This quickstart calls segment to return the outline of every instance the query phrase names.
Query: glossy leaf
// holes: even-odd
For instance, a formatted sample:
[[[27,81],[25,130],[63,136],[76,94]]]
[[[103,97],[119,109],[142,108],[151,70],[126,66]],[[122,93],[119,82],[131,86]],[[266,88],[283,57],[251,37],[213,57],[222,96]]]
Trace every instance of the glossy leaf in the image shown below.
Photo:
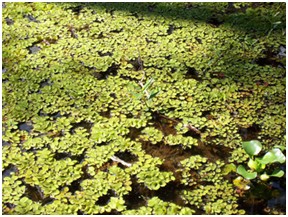
[[[284,155],[281,151],[280,149],[276,148],[273,149],[266,153],[263,157],[259,158],[257,158],[257,162],[258,161],[263,164],[269,164],[277,162],[282,163],[284,163],[286,159]]]
[[[254,155],[260,154],[258,153],[262,150],[262,146],[261,143],[257,140],[250,140],[252,141],[247,141],[242,143],[242,146],[247,154],[251,156],[256,156]]]

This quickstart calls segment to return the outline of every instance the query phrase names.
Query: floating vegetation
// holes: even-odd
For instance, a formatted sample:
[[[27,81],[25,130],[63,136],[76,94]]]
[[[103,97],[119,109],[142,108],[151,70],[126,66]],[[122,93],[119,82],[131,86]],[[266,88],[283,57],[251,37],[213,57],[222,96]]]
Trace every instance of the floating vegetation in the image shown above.
[[[2,4],[2,199],[2,214],[32,215],[73,214],[172,214],[285,214],[285,175],[284,159],[286,119],[286,43],[285,28],[286,24],[285,3],[239,3],[212,3],[206,2],[164,3],[78,3],[8,2]],[[268,169],[260,167],[268,164]]]

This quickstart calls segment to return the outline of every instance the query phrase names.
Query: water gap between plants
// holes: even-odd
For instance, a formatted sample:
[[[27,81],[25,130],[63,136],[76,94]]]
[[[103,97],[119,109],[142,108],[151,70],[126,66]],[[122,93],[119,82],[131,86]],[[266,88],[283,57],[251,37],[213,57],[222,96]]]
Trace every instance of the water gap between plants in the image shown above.
[[[184,148],[181,146],[169,146],[162,141],[156,144],[145,141],[141,141],[143,150],[148,154],[154,157],[158,157],[164,161],[159,170],[173,172],[176,180],[167,184],[167,185],[152,193],[153,197],[155,195],[164,201],[172,202],[180,206],[188,206],[177,193],[187,188],[187,187],[179,184],[180,175],[175,172],[179,167],[179,162],[194,155],[199,155],[207,158],[209,162],[214,162],[218,160],[221,160],[228,164],[227,158],[229,157],[231,149],[223,146],[213,145],[205,145],[205,143],[201,141],[201,137],[198,137],[198,145],[191,148]],[[273,180],[273,177],[269,183],[254,183],[251,190],[247,192],[239,198],[238,204],[240,209],[244,209],[248,215],[265,214],[278,214],[278,211],[285,212],[286,206],[286,189],[285,178]],[[248,128],[239,128],[239,133],[243,140],[245,141],[257,139],[258,135],[261,130],[258,125],[254,125]],[[176,134],[175,125],[166,123],[165,125],[162,121],[161,127],[154,123],[154,127],[161,131],[166,136],[170,134]],[[133,129],[129,136],[133,140],[141,134],[141,129]],[[191,206],[196,212],[196,214],[204,214],[203,211]],[[151,193],[146,193],[142,186],[142,193],[147,196],[151,197]],[[132,208],[139,207],[143,202],[143,201],[138,204],[133,203]],[[187,132],[187,136],[193,136],[195,139],[195,134]],[[225,177],[229,177],[232,181],[231,174]],[[137,196],[140,192],[134,192]],[[137,199],[130,195],[130,198]],[[286,168],[282,168],[286,172]]]
[[[205,214],[203,210],[198,209],[194,206],[185,203],[179,193],[183,190],[191,188],[180,184],[181,174],[175,171],[180,168],[180,161],[181,161],[190,157],[193,155],[197,155],[204,156],[208,158],[210,162],[214,162],[219,159],[224,160],[228,155],[228,148],[224,147],[215,147],[211,145],[207,146],[200,140],[200,136],[195,136],[198,137],[198,146],[193,147],[184,149],[181,145],[174,146],[166,145],[163,141],[156,143],[158,144],[153,144],[148,141],[144,141],[140,139],[142,145],[142,149],[146,151],[145,152],[153,157],[157,157],[163,160],[163,164],[159,166],[160,171],[168,171],[172,172],[176,180],[170,182],[165,186],[155,191],[147,189],[143,184],[137,183],[136,177],[132,177],[132,192],[128,195],[124,197],[130,201],[134,201],[128,203],[129,208],[133,209],[137,209],[145,204],[143,197],[150,198],[156,196],[164,201],[171,202],[177,205],[181,206],[185,206],[194,209],[198,215]],[[170,134],[176,134],[175,124],[168,123],[159,125],[154,122],[153,126],[162,132],[166,136]],[[140,135],[143,128],[138,129],[134,128],[130,129],[129,138],[135,140]],[[161,118],[164,123],[166,119],[158,115],[157,114],[153,121],[157,121]],[[191,136],[191,133],[187,133],[187,136]]]
[[[131,177],[132,183],[132,190],[129,194],[124,196],[128,209],[137,209],[146,204],[145,197],[148,198],[155,196],[159,197],[161,200],[174,203],[180,206],[186,206],[195,210],[197,214],[204,214],[204,211],[198,209],[188,204],[185,204],[178,192],[191,187],[184,186],[179,183],[180,178],[176,171],[179,167],[179,162],[194,155],[199,155],[207,158],[211,162],[218,160],[222,160],[226,162],[231,150],[227,147],[214,145],[205,145],[198,137],[198,146],[194,146],[190,148],[185,149],[179,145],[175,146],[169,146],[162,141],[156,144],[152,144],[146,141],[141,141],[143,150],[148,154],[154,157],[158,157],[164,161],[159,170],[173,172],[176,180],[155,191],[149,190],[142,184],[137,182],[137,178],[134,176]],[[246,214],[252,215],[259,214],[277,214],[278,210],[285,212],[286,192],[285,178],[272,180],[269,184],[254,184],[254,188],[250,191],[245,193],[243,197],[239,198],[239,208],[246,210]],[[38,187],[26,186],[26,195],[33,200],[42,202],[43,205],[51,203],[52,198],[44,198],[42,192]],[[243,140],[247,140],[256,139],[260,130],[258,126],[254,126],[247,128],[239,128],[239,133]],[[177,134],[173,124],[162,124],[162,126],[154,125],[157,129],[161,130],[164,135]],[[81,181],[84,179],[90,178],[83,167],[84,173],[82,177],[75,181],[69,186],[73,192],[79,189]],[[72,134],[77,127],[84,127],[89,133],[93,124],[89,122],[82,121],[74,124],[71,130]],[[72,158],[81,162],[84,158],[84,154],[80,156],[71,156],[67,153],[59,153],[55,156],[58,160],[67,157]],[[135,156],[125,152],[119,152],[118,157],[128,162],[135,162]],[[143,128],[131,128],[128,137],[134,140],[140,135]],[[30,123],[20,123],[18,127],[22,130],[29,132],[33,129]],[[11,172],[14,172],[18,169],[11,165],[2,173],[2,177],[9,176]],[[107,198],[102,198],[99,203],[107,203],[108,194]],[[60,115],[55,114],[56,118]],[[188,133],[187,136],[193,136]],[[286,172],[286,168],[282,169]]]

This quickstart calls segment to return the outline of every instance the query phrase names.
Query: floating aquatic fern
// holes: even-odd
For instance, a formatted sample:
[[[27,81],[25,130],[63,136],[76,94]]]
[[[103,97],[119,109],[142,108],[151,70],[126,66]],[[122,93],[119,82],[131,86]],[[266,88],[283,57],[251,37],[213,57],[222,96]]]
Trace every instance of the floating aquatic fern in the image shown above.
[[[15,169],[15,173],[10,173],[3,181],[3,214],[59,214],[193,214],[195,210],[149,195],[173,184],[185,185],[186,192],[180,193],[185,201],[206,214],[244,214],[243,210],[238,209],[237,200],[232,184],[227,182],[225,175],[235,173],[236,168],[229,164],[223,165],[223,160],[212,162],[204,156],[190,155],[194,150],[199,153],[198,142],[217,148],[223,146],[228,147],[227,156],[229,163],[244,164],[249,157],[240,145],[245,136],[240,129],[252,130],[257,127],[256,137],[262,141],[262,149],[270,153],[261,162],[279,154],[271,145],[282,145],[285,140],[285,58],[279,54],[279,47],[286,44],[285,29],[285,3],[260,3],[255,5],[251,3],[136,3],[78,3],[8,2],[2,4],[2,121],[3,125],[2,170],[6,175],[11,167]],[[140,196],[146,200],[146,205],[132,210],[127,204],[127,198],[137,190],[134,185],[145,186],[148,193]],[[40,190],[45,196],[37,201],[31,200],[26,184]],[[172,164],[165,154],[165,148],[172,150],[178,163]],[[149,155],[150,143],[160,156]],[[254,161],[259,156],[254,156],[249,165],[258,168]],[[24,123],[32,125],[29,131],[22,128]],[[242,180],[235,180],[245,187],[249,184]],[[273,175],[280,176],[282,172],[277,170]],[[82,127],[83,122],[91,126]]]

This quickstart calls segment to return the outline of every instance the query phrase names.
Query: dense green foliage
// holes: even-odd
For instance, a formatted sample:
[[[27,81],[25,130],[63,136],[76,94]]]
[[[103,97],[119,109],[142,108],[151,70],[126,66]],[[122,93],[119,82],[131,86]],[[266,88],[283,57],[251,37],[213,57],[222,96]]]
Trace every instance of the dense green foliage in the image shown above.
[[[237,204],[238,198],[232,179],[227,178],[227,163],[239,164],[249,159],[241,145],[244,140],[259,139],[265,152],[277,145],[285,145],[285,116],[286,112],[285,81],[285,57],[279,54],[280,48],[286,45],[285,26],[285,3],[78,3],[3,3],[2,26],[2,120],[3,126],[2,169],[4,173],[2,198],[3,214],[191,214],[195,213],[214,214],[244,214],[245,210]],[[178,195],[178,200],[165,200],[162,192],[172,184],[177,187],[174,193]],[[139,195],[140,206],[133,204],[133,194]]]
[[[243,142],[242,145],[245,151],[249,156],[249,160],[247,164],[247,165],[250,169],[250,171],[245,170],[247,169],[242,165],[237,166],[237,173],[241,175],[246,179],[253,179],[257,177],[257,173],[263,174],[259,176],[262,181],[266,181],[271,177],[281,177],[284,175],[284,171],[278,168],[275,169],[269,174],[266,173],[270,169],[266,167],[274,163],[279,163],[283,164],[286,160],[286,156],[282,153],[281,149],[287,149],[283,146],[281,146],[275,147],[268,151],[264,156],[260,157],[256,157],[261,151],[262,147],[261,143],[257,140],[252,140],[247,142]]]

